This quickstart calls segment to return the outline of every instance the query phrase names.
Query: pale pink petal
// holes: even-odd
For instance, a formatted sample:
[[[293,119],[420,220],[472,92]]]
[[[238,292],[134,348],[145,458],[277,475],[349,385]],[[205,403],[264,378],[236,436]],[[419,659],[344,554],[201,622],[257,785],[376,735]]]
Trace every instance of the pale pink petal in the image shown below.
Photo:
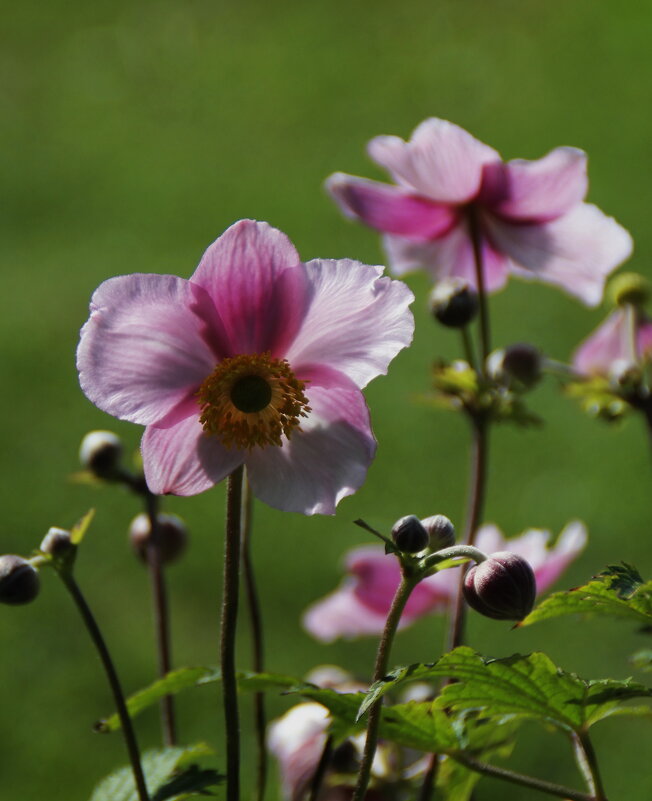
[[[454,208],[448,205],[436,204],[402,188],[340,173],[336,173],[328,178],[325,186],[345,215],[353,219],[359,220],[380,231],[405,236],[418,241],[428,241],[444,233],[455,224],[457,216]]]
[[[638,356],[644,360],[648,360],[652,354],[652,321],[649,319],[641,316],[638,322],[637,341]]]
[[[601,301],[606,276],[632,253],[632,239],[628,232],[612,218],[606,216],[596,207],[590,204],[580,204],[562,217],[550,223],[538,224],[513,224],[487,215],[485,222],[495,247],[511,259],[511,271],[520,277],[535,279],[561,287],[591,307]]]
[[[349,639],[382,633],[386,622],[387,614],[376,612],[361,601],[355,591],[356,585],[355,580],[348,578],[335,591],[308,607],[302,618],[302,624],[308,633],[316,639],[328,643],[340,638]]]
[[[311,368],[306,367],[297,377],[308,382],[306,393],[312,411],[307,419],[301,422],[301,430],[296,432],[280,446],[253,449],[246,454],[245,460],[253,493],[261,500],[278,509],[306,514],[333,514],[340,500],[356,491],[363,482],[376,449],[376,443],[370,426],[369,413],[363,395],[347,377],[325,367]]]
[[[118,418],[146,425],[163,418],[211,373],[218,358],[206,341],[207,322],[203,315],[209,300],[201,289],[176,276],[134,274],[110,279],[101,284],[92,297],[90,317],[82,329],[77,359],[81,387],[89,399],[101,409]]]
[[[347,259],[337,260],[314,260],[305,265],[313,291],[312,301],[299,332],[285,355],[295,370],[303,364],[319,363],[330,366],[347,375],[361,388],[377,375],[386,373],[390,362],[400,350],[411,343],[415,321],[408,309],[415,297],[405,284],[382,276],[382,268],[365,265]]]
[[[544,561],[537,565],[532,565],[535,573],[538,593],[542,593],[555,582],[573,560],[581,553],[585,546],[588,538],[586,527],[581,521],[573,521],[564,528],[553,548],[547,551]]]
[[[146,429],[141,443],[144,471],[148,487],[155,494],[195,495],[208,489],[221,481],[245,460],[242,451],[226,449],[217,438],[204,433],[197,414],[186,418],[170,427],[164,428],[150,426]]]
[[[485,166],[479,202],[487,206],[494,214],[514,220],[533,222],[543,222],[555,219],[568,211],[583,200],[587,192],[586,155],[583,151],[569,147],[558,147],[540,159],[532,161],[517,159],[504,164],[495,163]]]
[[[435,282],[451,276],[467,280],[472,287],[477,285],[474,253],[466,223],[460,223],[447,234],[436,240],[426,243],[413,242],[402,237],[388,235],[382,238],[392,272],[399,276],[417,269],[424,269],[428,271]],[[508,260],[494,248],[491,242],[485,238],[482,244],[482,251],[485,287],[490,292],[497,291],[505,285],[508,277]]]
[[[430,118],[419,125],[408,143],[396,136],[382,136],[372,139],[368,146],[369,155],[379,164],[389,171],[398,183],[415,189],[421,194],[437,202],[460,204],[470,201],[478,194],[481,185],[483,165],[500,160],[500,156],[494,149],[482,143],[462,128],[445,120]]]
[[[224,326],[231,345],[231,355],[270,352],[273,357],[281,357],[301,326],[310,295],[310,290],[297,251],[285,235],[266,223],[249,220],[241,220],[230,227],[207,249],[190,281],[204,288],[212,299],[217,313]]]
[[[632,362],[633,359],[629,316],[624,309],[615,309],[592,334],[583,341],[573,355],[572,364],[580,374],[607,374],[617,361]],[[636,320],[636,358],[645,359],[652,353],[652,322],[639,311]]]

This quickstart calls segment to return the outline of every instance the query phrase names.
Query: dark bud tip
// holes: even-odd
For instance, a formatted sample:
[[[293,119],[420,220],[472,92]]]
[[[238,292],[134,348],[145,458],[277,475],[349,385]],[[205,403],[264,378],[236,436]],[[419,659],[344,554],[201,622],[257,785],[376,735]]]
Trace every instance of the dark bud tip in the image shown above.
[[[64,529],[55,527],[51,527],[47,533],[40,546],[40,550],[56,558],[61,557],[68,553],[75,548],[71,540],[70,532]]]
[[[528,388],[537,383],[541,377],[542,371],[542,356],[540,351],[534,346],[527,344],[514,344],[507,348],[495,351],[488,357],[487,366],[489,374],[493,379],[502,383],[509,384],[515,381]]]
[[[474,610],[487,617],[502,620],[521,620],[527,616],[534,606],[536,594],[536,582],[534,572],[526,560],[516,554],[506,551],[490,554],[486,560],[472,567],[467,571],[464,581],[464,598]]]
[[[419,519],[414,515],[408,515],[399,519],[394,525],[392,529],[392,538],[399,551],[410,553],[417,553],[423,550],[428,546],[429,540],[429,535]]]
[[[464,279],[450,278],[441,281],[436,284],[430,295],[430,307],[433,315],[440,323],[448,327],[457,328],[466,327],[475,317],[479,308],[477,293]]]
[[[0,602],[9,605],[16,605],[27,604],[36,598],[40,589],[40,581],[37,570],[25,559],[16,555],[2,555],[0,559]]]
[[[437,514],[422,520],[421,522],[429,537],[429,547],[432,552],[453,546],[455,543],[455,528],[450,519],[443,515]]]
[[[115,480],[119,473],[123,450],[120,438],[115,434],[109,431],[98,431],[90,431],[83,439],[80,446],[79,457],[81,465],[98,478],[106,480]]]
[[[188,536],[187,528],[181,519],[177,515],[161,514],[157,515],[157,522],[156,533],[152,532],[149,515],[143,513],[132,519],[129,530],[129,538],[131,546],[137,556],[144,562],[148,563],[148,551],[151,546],[158,549],[161,564],[168,564],[177,560],[182,554],[187,546]]]

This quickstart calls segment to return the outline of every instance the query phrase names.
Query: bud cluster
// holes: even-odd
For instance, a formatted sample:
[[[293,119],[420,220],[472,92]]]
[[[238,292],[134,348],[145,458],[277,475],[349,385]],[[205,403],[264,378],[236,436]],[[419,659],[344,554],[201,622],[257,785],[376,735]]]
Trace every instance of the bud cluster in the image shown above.
[[[431,551],[438,551],[444,548],[452,546],[455,542],[455,530],[451,521],[443,515],[439,514],[421,520],[414,515],[408,515],[401,518],[395,523],[392,529],[392,538],[397,549],[405,553],[419,553],[427,548]]]

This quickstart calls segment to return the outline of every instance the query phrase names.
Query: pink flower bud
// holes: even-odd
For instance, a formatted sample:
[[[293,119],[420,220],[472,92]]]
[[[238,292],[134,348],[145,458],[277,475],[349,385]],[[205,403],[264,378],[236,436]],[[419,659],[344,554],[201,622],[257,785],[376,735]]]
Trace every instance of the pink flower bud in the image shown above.
[[[509,551],[501,551],[492,554],[483,562],[470,568],[466,574],[464,581],[464,597],[468,604],[479,613],[491,618],[506,620],[521,620],[532,610],[536,595],[536,580],[533,570],[525,559]]]

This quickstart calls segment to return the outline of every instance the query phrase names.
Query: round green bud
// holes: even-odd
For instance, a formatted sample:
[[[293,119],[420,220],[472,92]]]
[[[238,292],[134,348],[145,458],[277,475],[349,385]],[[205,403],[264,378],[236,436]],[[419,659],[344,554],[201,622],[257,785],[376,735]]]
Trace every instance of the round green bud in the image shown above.
[[[20,605],[29,603],[37,597],[40,589],[40,580],[37,570],[25,559],[16,555],[2,555],[0,559],[0,603],[11,605]]]
[[[609,294],[614,304],[619,306],[630,305],[641,307],[647,303],[650,297],[651,289],[650,283],[644,276],[634,273],[629,272],[616,275],[609,284]]]

